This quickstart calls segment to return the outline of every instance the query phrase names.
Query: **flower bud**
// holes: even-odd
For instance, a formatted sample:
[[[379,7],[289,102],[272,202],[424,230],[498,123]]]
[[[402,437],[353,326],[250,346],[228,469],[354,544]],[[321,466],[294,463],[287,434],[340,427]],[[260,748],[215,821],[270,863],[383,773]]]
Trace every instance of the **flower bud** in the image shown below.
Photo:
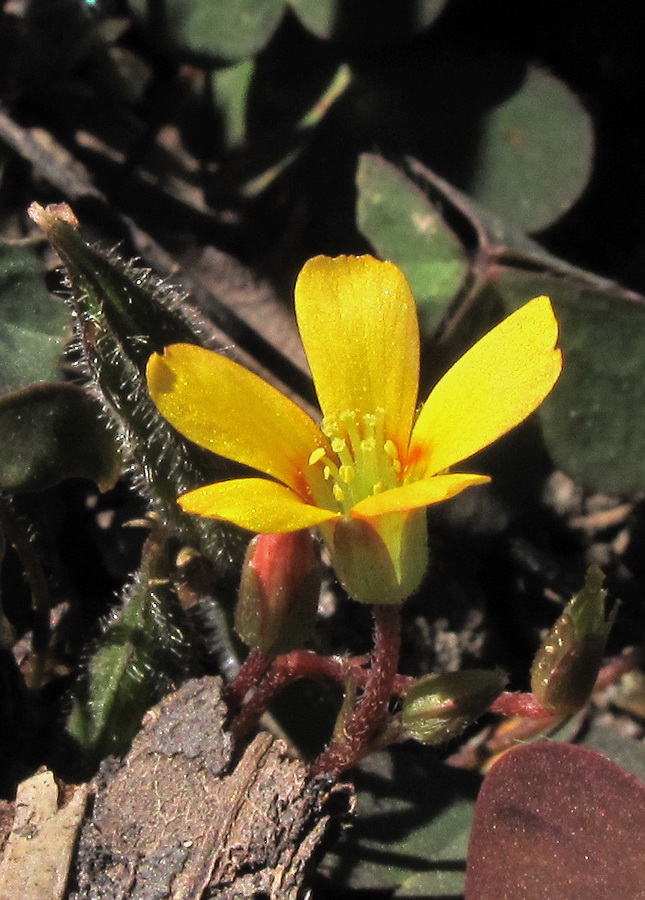
[[[274,656],[289,652],[302,646],[313,630],[320,589],[320,563],[318,545],[308,530],[282,534],[259,534],[250,542],[244,562],[235,616],[236,631],[248,646]]]
[[[506,686],[507,676],[502,670],[478,670],[474,669],[449,673],[433,674],[420,679],[410,689],[404,698],[402,722],[408,736],[428,745],[441,743],[459,735],[467,726],[485,712]]]
[[[602,589],[604,575],[598,567],[592,565],[587,572],[584,587],[570,602],[545,638],[533,662],[531,673],[531,687],[533,693],[541,705],[563,716],[574,714],[586,703],[594,686],[602,662],[606,641],[617,611],[616,606],[609,618],[605,620],[605,603],[606,591]]]

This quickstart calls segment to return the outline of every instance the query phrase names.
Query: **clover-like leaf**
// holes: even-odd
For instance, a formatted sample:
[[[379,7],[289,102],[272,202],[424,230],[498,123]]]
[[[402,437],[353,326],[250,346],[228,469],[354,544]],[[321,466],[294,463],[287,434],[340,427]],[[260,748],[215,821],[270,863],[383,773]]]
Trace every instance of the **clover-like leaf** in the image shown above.
[[[517,308],[535,295],[551,296],[560,325],[560,341],[564,355],[563,373],[554,390],[537,412],[545,444],[554,462],[573,479],[592,489],[612,493],[633,493],[645,487],[645,420],[642,415],[645,397],[645,297],[578,269],[547,252],[513,225],[485,209],[413,159],[409,167],[432,196],[451,206],[475,232],[479,246],[475,283],[480,286],[476,295],[469,298],[470,308],[451,335],[446,360],[453,359],[483,333],[488,324]]]
[[[59,363],[64,345],[70,334],[70,317],[62,302],[55,299],[46,289],[39,259],[31,248],[23,244],[0,243],[0,394],[15,391],[35,383],[61,380]]]
[[[267,44],[282,18],[285,6],[284,0],[129,0],[130,7],[153,36],[175,52],[213,62],[235,62],[252,56],[257,53]]]
[[[564,359],[563,373],[557,386],[538,413],[546,446],[554,462],[572,478],[594,489],[612,493],[630,493],[645,488],[645,419],[642,412],[645,407],[645,298],[623,290],[616,285],[594,283],[571,277],[501,267],[490,281],[490,288],[503,302],[505,311],[509,312],[532,296],[546,294],[552,297],[559,322]]]
[[[594,140],[591,118],[577,98],[562,81],[539,69],[530,69],[518,91],[484,116],[476,163],[468,188],[477,201],[528,231],[536,231],[544,228],[560,218],[576,201],[586,186],[591,173],[594,145]]]
[[[41,490],[70,477],[84,477],[95,481],[102,490],[115,485],[121,469],[121,458],[115,438],[115,431],[104,414],[101,403],[75,384],[40,384],[0,397],[0,433],[4,436],[0,445],[0,487],[22,490]]]
[[[465,900],[498,900],[502,898],[566,898],[572,900],[591,898],[634,898],[642,895],[642,861],[645,855],[645,785],[635,777],[593,751],[561,743],[540,742],[511,750],[495,764],[485,780],[477,802],[468,856]]]
[[[394,166],[376,154],[363,154],[360,159],[356,180],[358,189],[357,216],[358,227],[381,257],[395,262],[406,274],[418,304],[421,326],[424,332],[431,333],[460,289],[467,271],[466,255],[462,244],[421,189]]]

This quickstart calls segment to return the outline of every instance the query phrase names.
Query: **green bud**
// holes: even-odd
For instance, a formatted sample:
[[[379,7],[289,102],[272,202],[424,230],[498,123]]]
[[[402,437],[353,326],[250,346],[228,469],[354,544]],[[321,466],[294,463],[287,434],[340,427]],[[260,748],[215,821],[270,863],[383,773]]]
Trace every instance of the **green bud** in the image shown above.
[[[543,706],[562,716],[571,715],[580,709],[587,701],[593,689],[602,662],[607,638],[614,621],[617,606],[607,620],[605,616],[605,605],[606,591],[602,589],[604,575],[596,565],[588,569],[583,589],[569,603],[544,640],[534,660],[531,671],[531,686],[533,694]]]
[[[259,534],[249,544],[243,567],[235,618],[236,630],[248,646],[274,656],[300,648],[313,631],[320,590],[320,563],[317,543],[308,530],[282,534]]]
[[[151,353],[175,342],[201,343],[210,326],[172,288],[159,282],[151,273],[87,244],[81,236],[74,213],[66,204],[43,207],[33,203],[29,211],[32,218],[44,231],[66,268],[83,361],[103,403],[106,414],[116,424],[129,461],[133,460],[140,475],[138,486],[150,496],[163,519],[187,543],[196,547],[207,556],[214,557],[226,549],[233,553],[239,543],[238,532],[222,523],[183,513],[175,501],[178,495],[236,473],[229,465],[183,438],[159,414],[149,395],[145,378],[145,366]]]
[[[486,711],[503,690],[507,682],[506,674],[500,670],[472,670],[449,673],[433,674],[420,679],[410,688],[403,701],[402,724],[409,737],[430,745],[438,744],[458,736],[464,729]]]

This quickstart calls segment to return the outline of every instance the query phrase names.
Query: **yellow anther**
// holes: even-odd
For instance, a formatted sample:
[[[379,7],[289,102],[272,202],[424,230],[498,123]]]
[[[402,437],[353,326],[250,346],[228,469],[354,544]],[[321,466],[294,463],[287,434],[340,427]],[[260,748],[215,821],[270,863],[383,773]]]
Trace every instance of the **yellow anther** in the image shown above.
[[[331,447],[333,452],[338,455],[342,453],[346,448],[346,442],[342,438],[336,437],[331,441]]]
[[[349,484],[354,480],[355,476],[355,470],[353,466],[347,465],[341,465],[339,468],[339,474],[340,478],[344,483]]]
[[[323,418],[321,429],[330,442],[326,454],[322,448],[315,449],[309,457],[311,464],[321,463],[322,473],[331,488],[332,495],[347,514],[356,503],[369,496],[397,487],[402,469],[398,448],[394,441],[385,438],[385,411],[379,408],[372,412],[361,412],[354,410],[342,410]]]
[[[314,465],[324,458],[326,454],[324,448],[318,446],[310,455],[308,461],[309,465]]]
[[[387,455],[393,460],[398,460],[398,450],[395,443],[391,439],[387,439],[384,444],[384,449]]]

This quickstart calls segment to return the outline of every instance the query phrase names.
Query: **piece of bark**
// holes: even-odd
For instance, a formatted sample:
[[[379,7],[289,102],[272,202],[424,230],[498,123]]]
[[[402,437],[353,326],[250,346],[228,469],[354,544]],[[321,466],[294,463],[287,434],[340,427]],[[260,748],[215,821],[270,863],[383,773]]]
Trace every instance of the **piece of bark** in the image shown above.
[[[5,846],[0,864],[0,899],[5,900],[61,900],[65,897],[70,863],[87,800],[87,785],[68,787],[61,798],[58,786],[51,771],[41,770],[18,786],[11,831]]]
[[[288,757],[286,745],[265,733],[258,735],[236,765],[232,760],[232,746],[224,725],[226,711],[221,698],[221,681],[216,678],[205,678],[188,682],[146,715],[143,728],[126,758],[97,794],[93,815],[82,833],[78,857],[78,889],[70,900],[189,900],[263,898],[267,900],[295,900],[306,895],[305,875],[307,868],[331,821],[325,806],[330,783],[308,778],[304,764]]]

